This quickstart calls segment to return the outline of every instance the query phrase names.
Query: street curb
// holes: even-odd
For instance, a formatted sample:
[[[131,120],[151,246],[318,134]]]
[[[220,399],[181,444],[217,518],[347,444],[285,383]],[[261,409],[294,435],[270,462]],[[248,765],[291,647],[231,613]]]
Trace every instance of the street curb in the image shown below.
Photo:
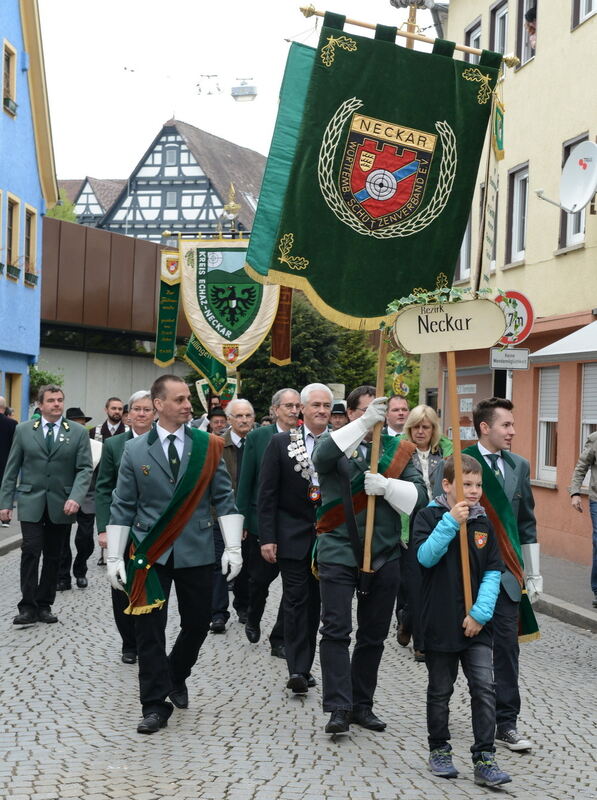
[[[591,609],[587,609],[546,594],[541,594],[540,599],[533,605],[533,609],[536,611],[558,619],[569,624],[597,633],[597,612]]]
[[[19,534],[8,538],[0,542],[0,556],[6,554],[11,551],[20,547],[22,542],[22,536]]]

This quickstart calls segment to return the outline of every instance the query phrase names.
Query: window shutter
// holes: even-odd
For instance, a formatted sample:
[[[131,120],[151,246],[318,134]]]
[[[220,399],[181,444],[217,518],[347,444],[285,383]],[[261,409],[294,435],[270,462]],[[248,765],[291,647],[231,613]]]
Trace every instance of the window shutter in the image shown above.
[[[559,383],[559,367],[548,367],[540,369],[539,408],[539,417],[541,421],[558,421]]]
[[[582,404],[582,423],[597,423],[597,363],[584,364],[583,371]]]

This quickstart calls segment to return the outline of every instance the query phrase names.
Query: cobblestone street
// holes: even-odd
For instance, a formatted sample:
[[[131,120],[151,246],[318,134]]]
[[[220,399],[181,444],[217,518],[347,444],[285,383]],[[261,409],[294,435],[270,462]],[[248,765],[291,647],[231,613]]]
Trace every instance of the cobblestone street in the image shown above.
[[[90,559],[89,588],[59,593],[54,608],[60,623],[19,629],[12,625],[18,598],[18,550],[2,556],[2,623],[4,627],[0,684],[2,701],[0,797],[10,800],[109,800],[113,798],[199,800],[349,800],[479,798],[492,793],[474,785],[468,750],[472,740],[465,683],[460,676],[452,706],[451,731],[460,778],[450,782],[431,776],[426,767],[425,702],[426,669],[396,644],[394,626],[382,662],[375,710],[389,725],[382,735],[354,727],[350,736],[334,741],[324,734],[319,686],[302,699],[285,690],[285,663],[270,656],[266,635],[258,645],[249,644],[233,611],[226,634],[208,637],[189,683],[190,708],[174,712],[167,728],[150,737],[135,733],[140,714],[136,667],[122,664],[104,569],[96,566],[97,553]],[[521,647],[523,710],[519,728],[537,744],[530,755],[498,749],[499,764],[513,776],[513,782],[499,792],[510,797],[560,800],[597,798],[596,635],[541,616],[542,640]],[[276,583],[263,628],[268,633],[280,589]],[[177,611],[172,603],[169,636],[177,629]],[[320,684],[318,663],[313,671]]]

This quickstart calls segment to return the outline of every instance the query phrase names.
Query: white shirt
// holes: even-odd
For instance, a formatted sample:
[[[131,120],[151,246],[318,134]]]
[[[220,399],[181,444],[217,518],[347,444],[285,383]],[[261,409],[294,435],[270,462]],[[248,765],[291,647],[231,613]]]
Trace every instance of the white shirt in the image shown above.
[[[496,454],[486,448],[478,441],[477,446],[481,454],[485,459],[489,467],[493,469],[491,461],[488,457],[490,455],[498,455],[497,465],[503,477],[505,477],[505,468],[504,461],[502,457],[500,451]]]
[[[185,426],[181,425],[175,432],[171,432],[166,430],[157,423],[156,426],[156,430],[160,440],[166,459],[168,459],[168,451],[170,444],[169,436],[173,433],[176,437],[174,442],[180,461],[182,458],[184,448]]]
[[[422,470],[422,475],[427,489],[428,495],[430,500],[433,499],[433,494],[429,479],[429,456],[430,452],[429,450],[423,451],[417,448],[417,452],[421,466]]]
[[[387,435],[392,436],[400,436],[401,434],[400,432],[396,431],[388,425],[387,428]]]
[[[52,423],[48,421],[42,416],[42,423],[44,438],[48,432],[48,426],[53,425],[52,431],[55,439],[59,428],[61,424],[63,417],[61,416],[56,422]]]
[[[231,439],[233,443],[237,448],[241,448],[241,441],[245,441],[246,443],[246,437],[242,437],[240,436],[231,429],[230,431],[231,437]]]
[[[306,450],[310,460],[318,437],[309,430],[307,426],[303,423],[303,432]],[[318,477],[317,472],[314,471],[312,477],[312,484],[315,486],[320,486]]]

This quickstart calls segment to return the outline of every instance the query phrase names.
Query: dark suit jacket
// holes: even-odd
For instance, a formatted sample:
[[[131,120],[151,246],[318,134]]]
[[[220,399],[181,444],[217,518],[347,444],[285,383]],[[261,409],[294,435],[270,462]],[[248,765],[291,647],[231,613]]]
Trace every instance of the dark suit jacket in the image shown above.
[[[244,526],[251,535],[259,536],[257,509],[257,502],[259,473],[264,453],[271,439],[277,432],[277,426],[274,424],[260,427],[250,432],[247,436],[240,475],[238,478],[237,493],[236,499],[239,512],[244,515]]]
[[[232,483],[233,488],[236,494],[238,483],[237,466],[238,452],[238,448],[234,443],[232,439],[230,429],[229,429],[223,434],[224,444],[223,457],[227,467]],[[245,439],[245,448],[246,450],[247,443]],[[243,460],[244,462],[245,453],[243,453]]]
[[[16,420],[6,416],[4,414],[0,414],[0,483],[1,483],[12,442],[17,424]]]
[[[277,433],[272,437],[263,457],[259,478],[258,507],[259,538],[261,544],[277,543],[277,554],[279,558],[302,559],[311,551],[315,538],[316,507],[308,497],[309,482],[294,468],[298,461],[288,456],[288,446],[290,442],[290,432]]]
[[[119,467],[126,442],[134,438],[132,430],[128,432],[108,438],[103,444],[101,460],[99,466],[95,489],[96,520],[98,533],[105,532],[109,519],[112,493],[116,486]]]
[[[507,498],[511,504],[514,516],[517,522],[519,538],[521,545],[537,542],[536,521],[534,513],[534,501],[530,481],[530,465],[526,459],[509,451],[500,451],[504,462],[504,490]],[[506,592],[513,601],[519,602],[521,597],[521,590],[517,580],[507,568],[501,575],[501,582]],[[442,493],[441,482],[443,475],[443,465],[435,471],[436,479],[435,486],[437,495]]]

